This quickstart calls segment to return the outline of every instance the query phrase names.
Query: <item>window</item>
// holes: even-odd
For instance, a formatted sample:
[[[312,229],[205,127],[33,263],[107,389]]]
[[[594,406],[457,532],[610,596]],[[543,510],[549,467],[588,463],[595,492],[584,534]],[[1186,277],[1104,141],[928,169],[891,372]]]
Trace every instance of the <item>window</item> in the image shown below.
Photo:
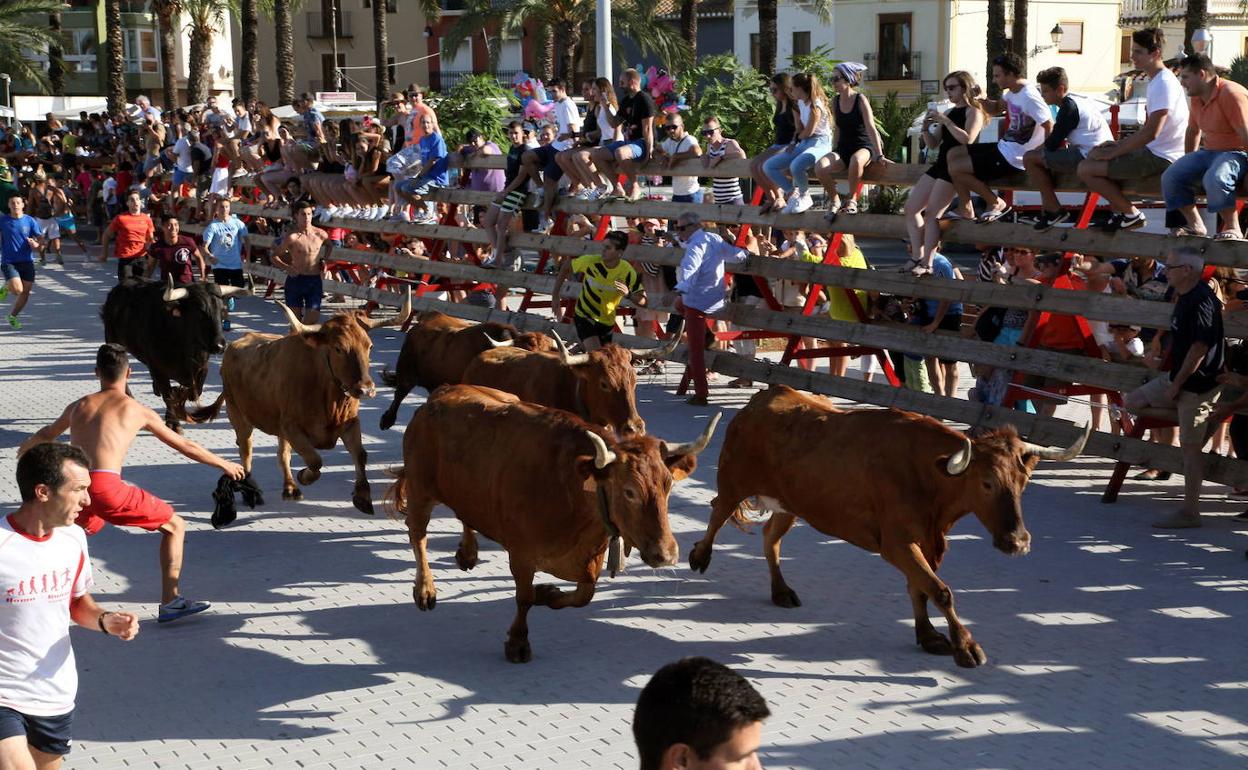
[[[757,33],[751,33],[749,37],[750,55],[750,67],[757,69],[759,66],[761,56],[760,51],[760,35]]]
[[[879,50],[878,59],[878,80],[895,80],[910,79],[916,76],[911,64],[912,28],[912,14],[881,14],[878,18],[879,22],[878,33]]]
[[[322,79],[321,91],[335,91],[335,76],[334,59],[332,54],[326,53],[321,55]],[[346,66],[345,52],[337,54],[337,66],[341,68]]]
[[[97,71],[97,63],[99,56],[98,44],[95,29],[73,29],[65,31],[65,44],[63,53],[66,71],[73,72],[92,73]]]
[[[157,50],[157,40],[155,32],[149,29],[123,29],[123,53],[126,73],[159,73],[159,64]]]
[[[511,72],[516,72],[524,70],[522,48],[522,41],[517,38],[503,38],[497,42],[500,46],[497,63],[497,70],[500,75]]]
[[[1068,53],[1081,54],[1083,41],[1083,21],[1061,21],[1060,25],[1063,31],[1061,39],[1059,40],[1057,49],[1059,53]]]
[[[1248,36],[1245,36],[1243,46],[1243,56],[1248,57]]]
[[[386,9],[387,13],[397,13],[397,0],[386,0]],[[372,9],[371,0],[363,0],[363,7],[366,9]],[[392,76],[391,83],[395,82]]]
[[[1120,64],[1127,65],[1131,63],[1131,52],[1132,40],[1131,33],[1125,33],[1121,36],[1120,51]],[[1245,38],[1245,54],[1248,55],[1248,38]]]
[[[442,10],[456,12],[465,10],[466,0],[440,0],[440,5]]]
[[[796,31],[792,33],[792,57],[808,55],[811,50],[811,33],[808,31]]]

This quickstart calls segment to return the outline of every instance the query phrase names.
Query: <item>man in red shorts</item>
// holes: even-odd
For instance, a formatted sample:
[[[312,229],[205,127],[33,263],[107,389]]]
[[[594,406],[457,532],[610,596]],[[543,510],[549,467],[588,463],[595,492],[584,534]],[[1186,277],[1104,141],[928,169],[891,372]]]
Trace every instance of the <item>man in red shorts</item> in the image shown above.
[[[145,491],[121,481],[121,468],[128,449],[141,429],[146,429],[166,444],[192,460],[215,467],[236,480],[245,477],[242,466],[224,459],[169,429],[155,412],[127,395],[127,383],[130,372],[127,352],[119,344],[109,343],[101,346],[97,354],[95,371],[100,381],[100,391],[71,403],[54,423],[40,430],[19,447],[19,456],[31,446],[54,440],[68,429],[73,444],[81,448],[92,461],[89,492],[91,500],[76,521],[91,536],[108,523],[162,532],[160,562],[162,573],[162,597],[158,615],[158,622],[167,622],[208,609],[208,602],[192,602],[178,594],[186,525],[167,503]]]

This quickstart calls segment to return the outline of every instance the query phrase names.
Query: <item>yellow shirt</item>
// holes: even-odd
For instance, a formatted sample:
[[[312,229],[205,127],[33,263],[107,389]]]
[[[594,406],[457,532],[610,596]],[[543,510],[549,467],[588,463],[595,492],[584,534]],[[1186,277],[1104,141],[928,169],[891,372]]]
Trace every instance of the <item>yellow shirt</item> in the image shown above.
[[[606,267],[600,255],[584,255],[573,259],[570,271],[574,274],[584,274],[583,286],[575,308],[576,315],[612,327],[616,321],[616,312],[623,295],[613,285],[618,281],[628,286],[630,295],[642,288],[640,280],[634,268],[623,259],[613,268]]]
[[[856,322],[860,319],[855,312],[844,288],[829,285],[827,289],[830,298],[829,307],[829,316],[835,320]],[[849,268],[868,269],[864,254],[857,248],[855,248],[842,258],[840,266]],[[852,291],[857,297],[863,309],[867,310],[868,295],[866,291],[860,290]]]

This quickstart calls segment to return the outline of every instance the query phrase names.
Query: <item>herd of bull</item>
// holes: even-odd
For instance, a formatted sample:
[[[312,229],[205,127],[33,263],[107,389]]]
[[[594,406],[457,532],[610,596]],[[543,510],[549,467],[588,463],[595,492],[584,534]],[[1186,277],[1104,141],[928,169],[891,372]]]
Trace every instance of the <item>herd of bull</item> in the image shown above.
[[[514,663],[531,660],[526,616],[531,606],[578,607],[590,602],[604,564],[614,575],[633,548],[649,567],[675,566],[679,550],[669,527],[667,505],[673,483],[692,474],[720,419],[717,414],[695,441],[674,444],[649,435],[636,409],[634,359],[668,355],[677,343],[639,353],[612,344],[590,353],[572,354],[557,336],[522,332],[502,323],[476,324],[433,311],[412,318],[410,291],[399,313],[379,319],[357,310],[339,313],[321,324],[305,325],[285,306],[289,335],[250,333],[224,347],[219,328],[225,298],[219,290],[202,285],[180,289],[126,282],[111,291],[102,312],[107,340],[120,342],[148,367],[171,426],[212,420],[225,404],[245,470],[251,472],[254,429],[277,436],[284,499],[301,499],[300,487],[320,478],[323,451],[342,441],[355,463],[353,505],[362,512],[374,513],[359,420],[359,399],[376,395],[370,371],[370,330],[411,323],[393,374],[382,376],[396,391],[380,422],[383,430],[394,425],[401,400],[417,385],[431,393],[403,434],[403,464],[386,499],[404,516],[416,561],[413,597],[420,610],[433,610],[437,595],[426,551],[430,514],[439,502],[449,507],[464,526],[455,561],[465,571],[478,563],[478,532],[505,549],[516,588],[517,613],[506,637],[505,656]],[[744,524],[746,508],[771,511],[762,533],[774,604],[792,608],[801,603],[779,570],[780,542],[799,517],[822,532],[881,555],[905,575],[913,607],[917,643],[968,668],[986,663],[985,653],[955,614],[952,590],[936,576],[953,524],[971,512],[992,535],[994,547],[1012,556],[1028,553],[1031,541],[1020,510],[1022,492],[1039,460],[1070,460],[1082,451],[1088,431],[1069,448],[1055,449],[1024,442],[1011,427],[970,437],[929,417],[893,409],[841,410],[824,399],[775,385],[755,395],[729,424],[719,458],[717,488],[706,533],[688,555],[693,570],[707,570],[716,534],[729,519]],[[223,349],[221,394],[212,405],[188,411],[185,403],[202,393],[209,355]],[[533,581],[539,571],[576,584],[571,592]],[[928,618],[929,600],[945,615],[949,636],[937,631]],[[292,449],[307,465],[295,476],[289,467]]]

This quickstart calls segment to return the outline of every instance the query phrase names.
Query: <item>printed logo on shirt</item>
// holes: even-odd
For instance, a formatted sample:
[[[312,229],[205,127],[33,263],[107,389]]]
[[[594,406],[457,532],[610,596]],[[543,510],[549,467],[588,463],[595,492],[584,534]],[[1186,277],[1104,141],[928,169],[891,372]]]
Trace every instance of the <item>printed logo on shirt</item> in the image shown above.
[[[18,585],[6,587],[6,603],[15,604],[33,602],[42,597],[49,601],[55,602],[66,600],[70,595],[72,587],[70,570],[66,568],[62,570],[47,572],[40,575],[33,575],[27,580],[19,580]]]

